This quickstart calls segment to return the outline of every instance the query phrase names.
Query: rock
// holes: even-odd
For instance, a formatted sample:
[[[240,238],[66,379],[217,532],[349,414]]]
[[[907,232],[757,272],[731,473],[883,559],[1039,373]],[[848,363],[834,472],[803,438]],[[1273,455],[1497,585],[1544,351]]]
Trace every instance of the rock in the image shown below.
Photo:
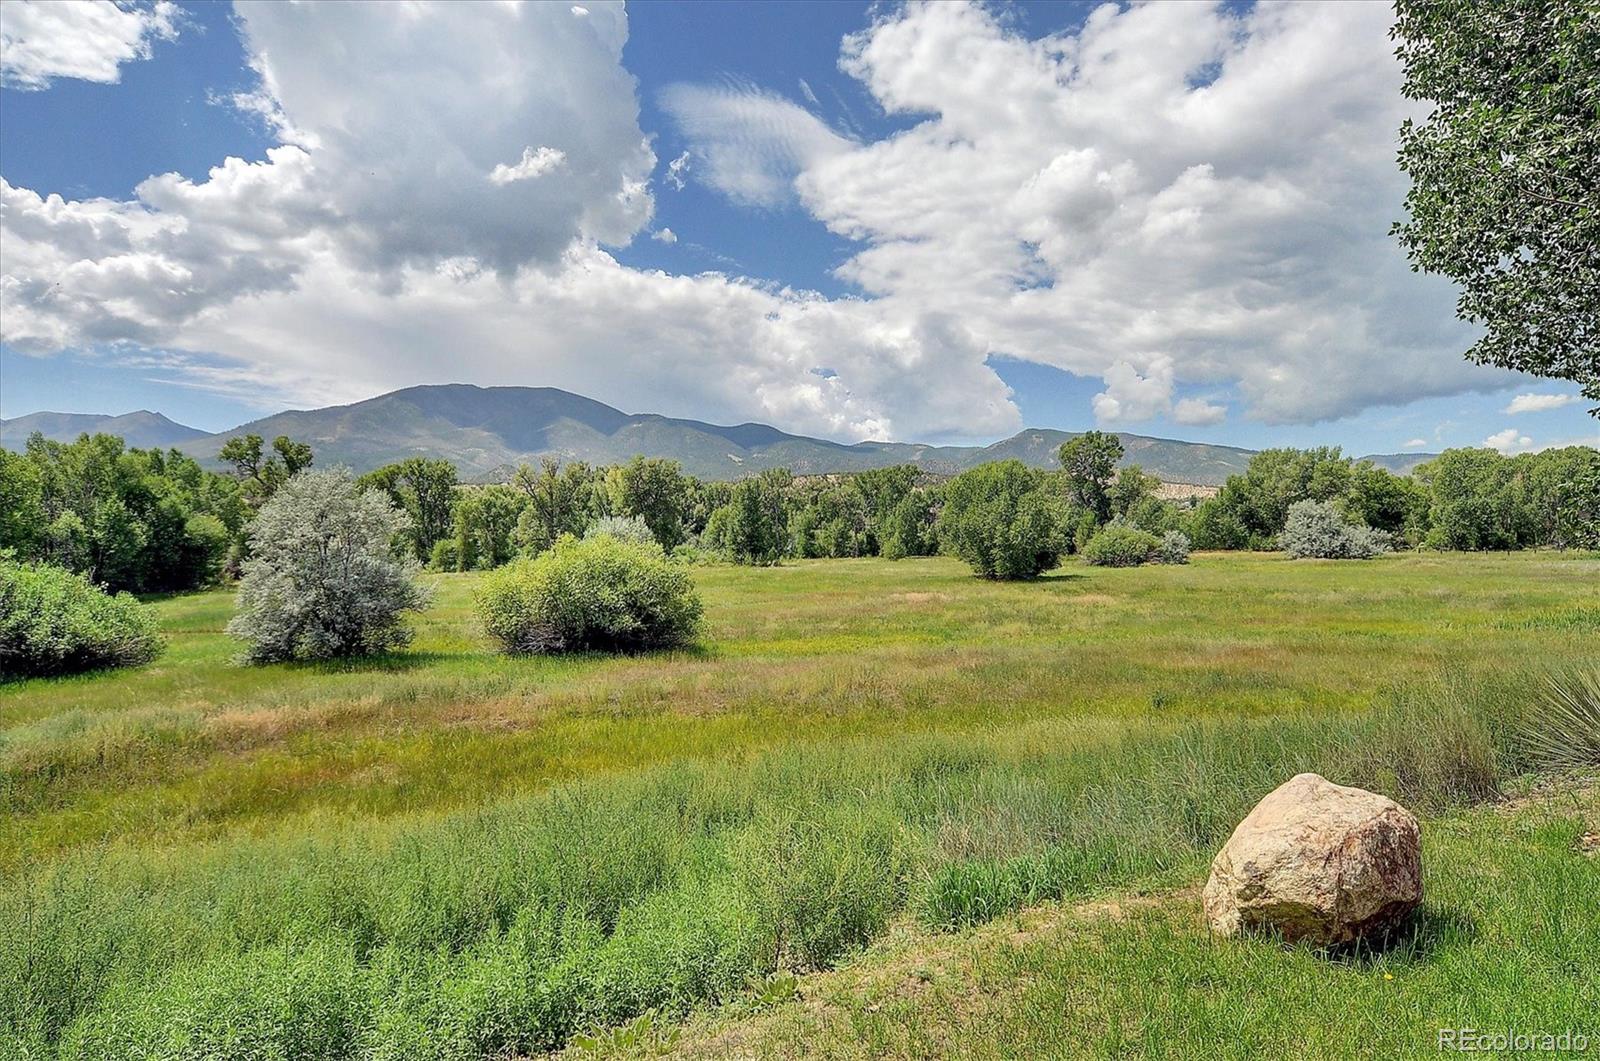
[[[1329,946],[1385,935],[1404,922],[1421,902],[1420,832],[1415,816],[1390,799],[1361,789],[1332,784],[1315,773],[1299,774],[1266,796],[1237,827],[1215,859],[1203,897],[1204,912],[1213,930],[1227,936],[1252,931],[1277,931],[1286,940]]]

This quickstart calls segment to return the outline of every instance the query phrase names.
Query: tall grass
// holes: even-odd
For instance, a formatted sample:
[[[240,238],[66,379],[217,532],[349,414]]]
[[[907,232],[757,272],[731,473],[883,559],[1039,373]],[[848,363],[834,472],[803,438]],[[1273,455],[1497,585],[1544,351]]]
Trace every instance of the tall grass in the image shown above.
[[[1523,728],[1522,734],[1528,755],[1538,764],[1548,769],[1569,770],[1600,766],[1600,667],[1588,669],[1571,669],[1551,674],[1543,695],[1535,703]]]
[[[321,821],[305,834],[182,847],[169,854],[113,846],[15,876],[0,892],[0,1055],[82,1057],[472,1057],[559,1047],[579,1028],[731,997],[776,968],[825,968],[880,934],[891,919],[910,911],[930,925],[959,926],[1038,900],[1200,870],[1233,825],[1267,791],[1302,769],[1385,791],[1414,806],[1440,809],[1488,797],[1523,762],[1517,741],[1539,677],[1507,673],[1490,683],[1444,679],[1396,690],[1373,712],[1223,720],[1044,720],[986,733],[790,746],[735,762],[680,763],[628,776],[587,780],[476,812],[388,826]]]

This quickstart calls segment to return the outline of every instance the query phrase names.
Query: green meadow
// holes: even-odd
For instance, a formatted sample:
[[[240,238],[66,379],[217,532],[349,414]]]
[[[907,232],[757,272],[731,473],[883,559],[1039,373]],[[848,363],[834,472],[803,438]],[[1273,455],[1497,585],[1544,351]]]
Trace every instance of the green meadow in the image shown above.
[[[773,568],[694,567],[707,621],[699,647],[668,654],[515,659],[497,655],[472,616],[475,575],[442,575],[409,651],[353,664],[242,666],[223,629],[233,605],[226,589],[156,600],[168,649],[142,669],[0,686],[0,1055],[30,1057],[497,1057],[556,1050],[589,1030],[690,1021],[678,1047],[710,1053],[1196,1056],[1393,1054],[1347,1029],[1383,1031],[1376,1043],[1410,1048],[1418,1011],[1470,1022],[1515,1020],[1558,1029],[1600,1012],[1600,864],[1582,842],[1600,823],[1585,779],[1542,776],[1527,743],[1549,675],[1600,660],[1600,556],[1576,553],[1418,554],[1361,562],[1292,561],[1270,554],[1198,554],[1189,566],[1103,569],[1072,563],[1032,583],[986,583],[951,558],[800,561]],[[1201,928],[1194,891],[1231,827],[1273,786],[1304,769],[1391,794],[1423,815],[1430,893],[1412,937],[1392,951],[1339,962],[1263,942],[1215,945]],[[769,978],[793,974],[806,1000],[772,1001]]]

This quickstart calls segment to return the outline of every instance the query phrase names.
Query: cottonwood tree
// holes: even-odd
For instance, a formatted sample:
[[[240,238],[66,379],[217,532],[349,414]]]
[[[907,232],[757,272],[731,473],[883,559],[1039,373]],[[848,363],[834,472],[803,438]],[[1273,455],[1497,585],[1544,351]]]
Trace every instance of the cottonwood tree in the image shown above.
[[[1459,284],[1458,316],[1485,326],[1485,333],[1466,353],[1473,361],[1576,381],[1587,397],[1600,403],[1600,0],[1498,0],[1492,3],[1398,0],[1392,36],[1405,71],[1404,94],[1433,106],[1426,118],[1403,123],[1399,161],[1414,183],[1405,201],[1409,217],[1393,227],[1415,267],[1449,276]]]
[[[232,466],[254,504],[260,505],[270,498],[276,490],[297,473],[311,466],[314,459],[312,447],[283,435],[277,436],[272,443],[273,454],[264,453],[262,436],[251,434],[229,438],[219,452],[219,459]]]
[[[677,461],[636,456],[626,464],[610,468],[607,481],[611,497],[612,514],[641,517],[651,529],[664,549],[670,550],[682,542],[685,536],[684,520],[690,500],[690,486]]]
[[[417,558],[424,561],[429,558],[436,543],[449,537],[453,528],[453,511],[458,475],[455,466],[449,460],[414,457],[382,467],[361,477],[358,483],[365,488],[380,490],[411,519],[405,536]]]
[[[585,462],[571,462],[563,467],[556,459],[544,457],[538,470],[527,464],[520,465],[513,477],[512,485],[526,495],[527,504],[520,517],[517,529],[517,541],[524,551],[538,553],[550,548],[563,533],[581,537],[592,522],[606,513],[596,474]]]
[[[1058,451],[1058,458],[1065,471],[1069,498],[1075,505],[1092,513],[1098,523],[1104,523],[1112,517],[1110,486],[1118,464],[1124,454],[1122,443],[1115,435],[1099,431],[1089,431],[1062,444]]]

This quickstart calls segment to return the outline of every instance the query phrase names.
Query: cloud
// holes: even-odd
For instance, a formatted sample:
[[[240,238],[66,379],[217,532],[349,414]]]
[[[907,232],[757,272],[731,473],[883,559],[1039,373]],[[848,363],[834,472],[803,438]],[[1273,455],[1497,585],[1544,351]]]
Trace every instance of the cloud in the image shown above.
[[[176,39],[180,13],[175,3],[165,0],[150,4],[120,6],[107,0],[80,0],[70,3],[39,0],[9,0],[0,7],[0,83],[16,89],[46,89],[54,78],[70,78],[102,83],[118,83],[123,63],[149,58],[154,41]]]
[[[683,190],[686,186],[685,176],[689,170],[690,162],[690,153],[686,151],[669,162],[665,178],[676,190]]]
[[[1173,382],[1170,358],[1158,358],[1144,376],[1129,362],[1116,362],[1103,373],[1108,389],[1092,398],[1092,407],[1097,421],[1106,425],[1147,420],[1170,408]]]
[[[661,99],[690,147],[665,167],[666,185],[695,179],[755,208],[794,204],[855,246],[839,272],[863,294],[837,299],[717,271],[688,276],[623,267],[608,251],[652,231],[654,154],[641,124],[637,84],[621,62],[629,28],[621,4],[585,0],[586,18],[559,4],[446,5],[420,1],[403,5],[240,4],[241,33],[260,83],[252,102],[281,140],[262,161],[224,160],[199,182],[167,173],[142,182],[132,200],[69,200],[0,182],[0,336],[26,354],[88,348],[130,358],[158,355],[199,384],[265,404],[322,405],[420,382],[541,383],[585,392],[626,407],[733,421],[754,419],[837,438],[997,437],[1022,426],[1008,389],[985,363],[993,354],[1024,358],[1106,381],[1092,406],[1103,423],[1214,422],[1230,410],[1180,393],[1228,393],[1235,409],[1262,420],[1303,422],[1514,379],[1462,361],[1471,333],[1455,322],[1449,285],[1412,274],[1386,233],[1405,190],[1392,161],[1395,128],[1404,112],[1383,8],[1365,5],[1101,6],[1078,34],[1031,42],[980,7],[911,5],[843,42],[841,64],[892,118],[898,131],[877,140],[843,135],[797,104],[749,85],[673,86]],[[543,167],[538,177],[495,183],[487,175]]]
[[[807,168],[847,150],[851,143],[804,108],[779,96],[749,85],[715,86],[676,84],[662,90],[661,104],[695,146],[694,153],[704,163],[702,181],[744,205],[772,207],[794,199],[794,178]]]
[[[1578,396],[1570,394],[1551,394],[1526,393],[1515,396],[1502,412],[1509,414],[1517,414],[1548,411],[1564,407],[1579,401]]]
[[[1393,162],[1396,128],[1407,114],[1383,5],[1303,4],[1249,7],[1192,4],[1101,6],[1077,34],[1029,41],[983,7],[914,3],[845,40],[840,66],[908,128],[866,143],[840,137],[803,109],[758,90],[679,86],[667,105],[696,154],[718,152],[722,168],[710,181],[736,201],[772,204],[793,192],[814,218],[858,246],[838,274],[881,302],[949,312],[961,318],[980,348],[1106,380],[1096,417],[1122,423],[1169,410],[1170,384],[1233,385],[1251,418],[1273,422],[1311,422],[1350,415],[1366,407],[1503,384],[1511,375],[1470,365],[1460,355],[1474,335],[1454,317],[1454,292],[1446,281],[1412,273],[1387,231],[1401,209],[1406,184]],[[1171,377],[1149,373],[1163,357]]]
[[[1193,426],[1215,425],[1224,421],[1227,416],[1227,410],[1225,406],[1194,398],[1186,398],[1178,401],[1173,408],[1172,419],[1178,423]]]
[[[1404,443],[1403,448],[1408,450],[1413,449],[1422,449],[1428,447],[1428,440],[1421,438],[1414,438]]]
[[[678,238],[675,232],[670,227],[662,227],[651,234],[651,239],[668,244],[673,244],[677,242]]]
[[[536,150],[530,146],[524,148],[521,158],[515,165],[497,164],[489,174],[488,179],[493,183],[500,185],[541,177],[563,164],[566,157],[564,152],[543,145]]]
[[[1482,446],[1496,450],[1502,454],[1508,456],[1533,450],[1535,446],[1532,438],[1521,434],[1514,428],[1508,428],[1493,434],[1482,441]]]

